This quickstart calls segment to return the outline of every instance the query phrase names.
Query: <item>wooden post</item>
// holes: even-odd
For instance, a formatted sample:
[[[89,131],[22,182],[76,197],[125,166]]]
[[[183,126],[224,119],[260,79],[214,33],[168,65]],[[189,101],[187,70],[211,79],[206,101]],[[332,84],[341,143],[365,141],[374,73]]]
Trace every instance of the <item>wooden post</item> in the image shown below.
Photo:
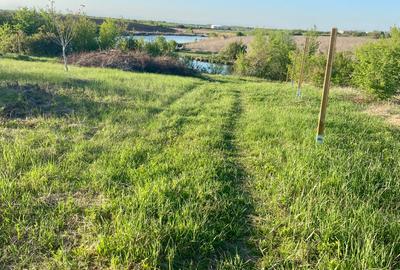
[[[328,52],[328,56],[326,68],[325,75],[321,105],[317,135],[316,139],[317,143],[321,144],[324,142],[325,122],[326,115],[328,103],[329,93],[331,81],[331,77],[334,58],[336,44],[337,34],[337,28],[333,28],[331,34],[329,51]]]
[[[299,77],[298,87],[297,92],[297,96],[300,97],[301,97],[301,88],[303,83],[304,77],[304,72],[305,64],[307,57],[307,55],[309,51],[309,37],[307,37],[305,42],[303,55],[301,65]]]

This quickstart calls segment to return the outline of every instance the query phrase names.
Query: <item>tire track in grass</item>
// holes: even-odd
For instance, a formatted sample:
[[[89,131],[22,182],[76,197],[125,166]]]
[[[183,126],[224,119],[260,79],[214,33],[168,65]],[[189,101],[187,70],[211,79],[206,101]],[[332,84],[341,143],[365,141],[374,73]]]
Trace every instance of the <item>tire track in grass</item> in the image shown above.
[[[155,121],[149,125],[141,141],[133,142],[132,147],[139,144],[140,148],[126,150],[133,160],[115,167],[116,176],[113,181],[99,188],[107,191],[114,201],[107,212],[99,215],[106,217],[99,226],[99,254],[106,261],[111,259],[126,267],[149,265],[156,268],[167,269],[213,269],[231,265],[250,265],[245,261],[249,256],[250,250],[245,244],[249,229],[247,215],[250,208],[248,198],[239,184],[243,173],[234,161],[234,127],[240,114],[240,103],[238,93],[232,92],[220,84],[210,84],[164,113]],[[141,164],[131,163],[137,159]],[[239,262],[231,262],[239,257]]]
[[[240,132],[240,126],[239,126],[243,111],[243,104],[242,89],[238,90],[236,85],[229,91],[235,100],[228,112],[228,116],[223,126],[223,144],[222,149],[224,153],[227,167],[225,172],[220,175],[224,179],[231,179],[232,188],[235,195],[238,200],[231,203],[242,205],[243,209],[239,216],[232,217],[235,221],[240,229],[226,241],[212,269],[250,269],[254,268],[257,255],[254,245],[250,242],[251,237],[254,231],[250,217],[254,214],[253,201],[250,194],[247,190],[246,183],[250,177],[243,164],[241,158],[243,154],[239,144],[238,132]]]
[[[213,107],[219,100],[214,98],[218,93],[209,90],[210,86],[199,86],[199,88],[173,104],[149,123],[141,132],[139,137],[119,144],[112,153],[105,153],[99,162],[86,173],[92,178],[87,187],[105,194],[109,201],[100,209],[95,210],[97,218],[95,222],[98,225],[92,228],[100,238],[94,237],[93,242],[99,242],[99,256],[103,257],[105,262],[117,261],[122,265],[148,265],[165,267],[172,262],[176,263],[174,258],[182,254],[196,255],[191,249],[201,250],[203,242],[208,245],[207,241],[200,239],[195,241],[188,236],[198,236],[197,227],[204,221],[199,221],[198,213],[191,213],[191,207],[195,208],[200,207],[193,197],[199,196],[200,203],[209,204],[209,200],[202,198],[203,191],[208,193],[207,186],[200,183],[201,188],[192,183],[190,177],[195,177],[197,166],[201,166],[202,173],[207,180],[211,177],[205,169],[203,162],[213,166],[213,160],[207,160],[190,141],[198,137],[186,138],[190,132],[198,126],[204,127],[207,123],[204,117],[209,115],[206,111]],[[200,162],[195,158],[199,156],[204,161]],[[133,229],[125,232],[125,228]],[[181,149],[181,143],[186,145]],[[178,227],[175,223],[182,223]],[[192,189],[187,186],[194,185]]]

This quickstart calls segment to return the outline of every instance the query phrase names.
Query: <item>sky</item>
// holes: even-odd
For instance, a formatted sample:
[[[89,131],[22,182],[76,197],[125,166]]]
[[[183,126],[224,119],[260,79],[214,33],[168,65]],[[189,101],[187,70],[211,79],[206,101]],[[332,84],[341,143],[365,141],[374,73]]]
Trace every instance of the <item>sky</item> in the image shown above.
[[[381,30],[387,30],[394,25],[400,26],[400,0],[333,0],[329,1],[323,0],[56,0],[56,6],[59,11],[78,10],[81,3],[86,5],[85,11],[88,15],[135,19],[141,19],[182,23],[234,25],[287,29],[308,29],[316,25],[319,30],[328,30],[335,26],[342,30],[360,30],[364,31]],[[24,6],[41,8],[46,6],[48,0],[0,0],[0,9],[14,9]]]

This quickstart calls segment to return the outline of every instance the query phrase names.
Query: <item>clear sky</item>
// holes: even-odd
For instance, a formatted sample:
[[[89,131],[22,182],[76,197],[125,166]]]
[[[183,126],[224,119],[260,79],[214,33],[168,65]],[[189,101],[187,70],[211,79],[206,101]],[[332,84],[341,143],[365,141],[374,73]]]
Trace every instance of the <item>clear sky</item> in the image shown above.
[[[288,29],[301,28],[305,29],[317,25],[318,29],[326,30],[336,26],[344,30],[387,30],[394,25],[400,25],[400,0],[333,0],[329,1],[323,0],[56,0],[56,5],[59,10],[64,11],[68,9],[77,10],[81,4],[85,4],[87,15],[118,17],[137,19],[162,20],[174,22],[231,25],[256,26],[274,28],[284,28]],[[44,0],[0,0],[0,9],[13,9],[23,6],[45,7],[48,1]]]

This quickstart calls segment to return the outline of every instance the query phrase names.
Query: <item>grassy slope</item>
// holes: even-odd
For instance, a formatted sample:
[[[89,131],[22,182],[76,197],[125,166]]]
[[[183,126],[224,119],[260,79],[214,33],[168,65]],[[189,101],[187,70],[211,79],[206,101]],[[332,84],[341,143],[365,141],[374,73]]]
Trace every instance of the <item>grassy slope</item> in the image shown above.
[[[0,85],[0,108],[13,103],[32,115],[26,119],[2,118],[0,135],[0,267],[59,268],[149,267],[205,269],[211,267],[222,269],[277,268],[399,268],[400,240],[400,220],[398,195],[400,191],[400,132],[362,113],[362,105],[355,105],[339,92],[333,94],[329,115],[327,143],[323,146],[314,146],[314,134],[320,94],[314,89],[307,89],[303,100],[295,100],[292,89],[287,85],[218,77],[213,77],[212,81],[156,75],[128,73],[112,70],[76,68],[66,75],[58,64],[2,60],[0,64],[0,81],[39,84],[30,91],[16,91],[9,85]],[[52,104],[31,110],[37,99],[43,104]]]

